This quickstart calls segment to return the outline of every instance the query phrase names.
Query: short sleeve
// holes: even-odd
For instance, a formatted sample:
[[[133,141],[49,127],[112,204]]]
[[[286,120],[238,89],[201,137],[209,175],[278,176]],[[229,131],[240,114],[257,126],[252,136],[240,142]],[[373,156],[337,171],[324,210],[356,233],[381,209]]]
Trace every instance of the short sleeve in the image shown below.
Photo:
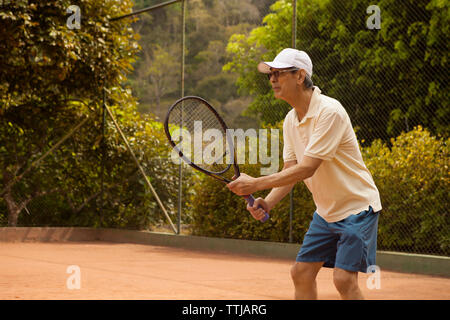
[[[290,138],[289,139],[290,135],[287,128],[288,128],[289,122],[286,118],[283,124],[283,161],[285,162],[295,160],[297,159],[295,153],[294,148],[292,144],[292,142]]]
[[[320,115],[314,128],[304,153],[307,157],[308,156],[325,160],[330,160],[334,158],[343,136],[346,129],[347,123],[342,115],[338,112],[334,111],[330,112],[327,112]]]

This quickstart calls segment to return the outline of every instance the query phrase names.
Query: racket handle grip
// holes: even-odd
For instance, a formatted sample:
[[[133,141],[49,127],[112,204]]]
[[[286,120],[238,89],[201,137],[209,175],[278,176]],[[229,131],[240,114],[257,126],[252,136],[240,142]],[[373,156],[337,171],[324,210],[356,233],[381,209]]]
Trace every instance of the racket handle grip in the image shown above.
[[[253,206],[255,200],[253,196],[251,195],[250,195],[243,196],[245,200],[246,200],[249,205],[249,206]],[[264,211],[264,213],[265,217],[259,221],[263,222],[267,221],[269,218],[269,217],[268,213]],[[262,208],[260,205],[258,208]]]

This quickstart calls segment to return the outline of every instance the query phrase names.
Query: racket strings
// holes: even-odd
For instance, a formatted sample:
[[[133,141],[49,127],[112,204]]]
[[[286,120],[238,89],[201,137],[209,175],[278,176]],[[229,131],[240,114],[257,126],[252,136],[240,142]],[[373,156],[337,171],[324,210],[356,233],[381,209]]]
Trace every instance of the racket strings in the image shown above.
[[[230,166],[232,154],[229,144],[227,143],[226,130],[214,112],[205,104],[201,100],[193,99],[185,99],[176,104],[171,110],[168,121],[172,138],[187,159],[196,166],[213,173],[221,173],[227,170]]]

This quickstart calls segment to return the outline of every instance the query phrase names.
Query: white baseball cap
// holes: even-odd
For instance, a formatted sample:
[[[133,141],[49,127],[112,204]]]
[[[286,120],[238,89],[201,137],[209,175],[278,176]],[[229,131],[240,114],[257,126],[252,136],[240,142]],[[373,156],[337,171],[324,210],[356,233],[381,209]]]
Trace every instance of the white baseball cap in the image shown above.
[[[262,73],[270,73],[270,68],[274,68],[278,69],[289,68],[295,67],[299,69],[304,69],[309,76],[312,77],[312,62],[310,58],[306,52],[290,48],[286,48],[281,51],[275,58],[272,62],[260,62],[258,65],[258,71]]]

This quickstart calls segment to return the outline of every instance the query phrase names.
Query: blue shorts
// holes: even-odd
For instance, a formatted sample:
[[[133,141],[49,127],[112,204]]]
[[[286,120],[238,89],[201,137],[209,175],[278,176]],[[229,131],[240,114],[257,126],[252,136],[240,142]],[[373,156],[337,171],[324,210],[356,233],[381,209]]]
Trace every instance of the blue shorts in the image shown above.
[[[337,267],[349,271],[367,273],[367,268],[372,265],[375,265],[377,240],[377,233],[379,212],[373,212],[372,206],[369,209],[348,217],[340,221],[332,223],[327,222],[315,212],[309,228],[304,238],[304,240],[296,259],[297,262],[324,262],[323,266],[331,268]]]

